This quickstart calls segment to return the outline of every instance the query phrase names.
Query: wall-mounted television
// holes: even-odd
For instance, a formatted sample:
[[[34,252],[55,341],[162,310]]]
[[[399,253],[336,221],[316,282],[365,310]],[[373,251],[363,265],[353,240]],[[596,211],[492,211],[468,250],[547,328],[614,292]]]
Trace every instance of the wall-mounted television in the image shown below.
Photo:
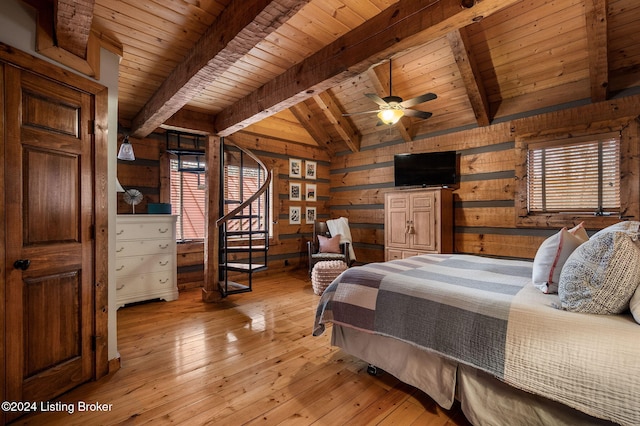
[[[409,154],[396,154],[394,157],[394,168],[395,186],[419,186],[423,187],[432,186],[450,186],[457,183],[458,169],[458,157],[456,151],[445,151],[443,152],[417,153]]]

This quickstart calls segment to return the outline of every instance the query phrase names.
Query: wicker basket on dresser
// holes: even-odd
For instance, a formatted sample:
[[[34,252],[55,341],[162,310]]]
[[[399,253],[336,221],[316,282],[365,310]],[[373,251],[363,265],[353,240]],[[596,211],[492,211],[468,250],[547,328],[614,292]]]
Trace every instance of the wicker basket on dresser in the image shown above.
[[[118,215],[116,221],[116,306],[121,307],[129,303],[155,299],[162,299],[168,301],[176,300],[178,296],[177,279],[176,224],[176,216],[161,214],[157,215],[147,214],[138,215]]]

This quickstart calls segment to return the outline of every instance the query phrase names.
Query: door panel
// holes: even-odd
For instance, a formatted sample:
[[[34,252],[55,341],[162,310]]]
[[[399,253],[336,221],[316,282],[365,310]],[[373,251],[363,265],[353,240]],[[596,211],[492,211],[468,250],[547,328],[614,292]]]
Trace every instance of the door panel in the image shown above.
[[[6,400],[48,400],[93,377],[92,337],[94,328],[93,255],[93,142],[88,128],[94,113],[93,96],[7,65],[5,74],[6,110],[6,151],[5,166],[7,235],[6,240],[7,283],[6,290],[6,369],[7,373]],[[16,260],[25,260],[21,268],[12,266]]]

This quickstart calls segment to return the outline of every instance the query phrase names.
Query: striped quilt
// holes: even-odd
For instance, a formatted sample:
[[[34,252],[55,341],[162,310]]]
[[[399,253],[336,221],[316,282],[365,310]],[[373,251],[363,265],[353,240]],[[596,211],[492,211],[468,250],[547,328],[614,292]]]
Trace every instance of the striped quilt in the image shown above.
[[[394,338],[487,372],[513,386],[563,403],[591,415],[623,424],[640,425],[640,326],[628,315],[601,316],[572,313],[557,309],[559,296],[543,294],[532,285],[532,262],[452,254],[446,255],[424,255],[382,263],[374,263],[346,270],[325,290],[318,305],[313,332],[316,336],[325,332],[325,324],[331,322],[370,333]]]

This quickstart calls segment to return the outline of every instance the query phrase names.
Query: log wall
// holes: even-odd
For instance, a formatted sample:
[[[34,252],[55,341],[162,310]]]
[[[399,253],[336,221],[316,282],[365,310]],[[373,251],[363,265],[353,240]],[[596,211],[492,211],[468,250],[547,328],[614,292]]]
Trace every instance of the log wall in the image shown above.
[[[295,268],[307,268],[306,246],[312,235],[312,225],[306,223],[304,215],[300,225],[289,224],[289,206],[300,206],[303,214],[307,206],[315,208],[318,220],[326,220],[330,218],[329,200],[330,196],[330,157],[326,150],[314,147],[243,135],[236,135],[229,138],[238,145],[252,150],[273,172],[273,203],[274,237],[271,242],[268,257],[269,271],[277,271]],[[118,160],[118,179],[124,188],[135,188],[141,191],[144,197],[141,203],[135,207],[136,214],[146,214],[148,203],[169,202],[162,183],[164,174],[161,173],[166,143],[164,134],[155,133],[144,139],[129,138],[134,148],[136,160],[132,162]],[[204,244],[200,242],[178,243],[178,288],[182,290],[202,285],[204,281]],[[317,162],[317,178],[313,180],[290,178],[288,172],[290,158]],[[304,191],[306,182],[316,184],[317,201],[289,201],[289,182],[300,182]],[[132,207],[125,202],[122,194],[118,194],[118,214],[132,214]],[[124,134],[119,134],[118,141],[122,140]]]
[[[394,188],[393,165],[393,154],[456,150],[461,154],[459,187],[454,191],[455,252],[496,256],[532,259],[541,241],[558,231],[557,227],[519,227],[516,222],[517,177],[515,172],[518,161],[515,145],[516,138],[534,135],[570,135],[596,129],[607,131],[620,130],[622,122],[637,128],[637,117],[640,113],[640,97],[636,95],[626,98],[532,115],[524,118],[517,118],[481,128],[463,129],[442,134],[419,137],[414,142],[366,140],[360,152],[339,152],[332,161],[330,175],[330,215],[349,217],[356,253],[360,262],[382,261],[384,257],[384,193]],[[640,169],[637,154],[622,159],[632,162],[633,184],[636,188]],[[638,145],[637,130],[627,131],[633,147]],[[636,190],[631,204],[637,204],[639,195]]]
[[[274,234],[269,253],[269,272],[307,267],[306,246],[312,235],[312,225],[306,224],[303,217],[300,225],[289,224],[289,206],[300,206],[304,213],[306,206],[316,206],[319,221],[343,216],[349,219],[356,254],[359,262],[383,261],[384,257],[384,193],[393,189],[393,156],[398,153],[455,150],[460,153],[460,182],[454,193],[455,252],[532,259],[541,241],[558,231],[556,226],[520,227],[516,222],[516,199],[518,190],[516,138],[534,135],[565,135],[600,128],[609,131],[619,129],[622,123],[631,123],[636,130],[627,132],[634,150],[622,160],[631,162],[635,192],[630,203],[637,206],[640,201],[637,189],[640,170],[638,154],[638,123],[634,118],[640,116],[640,94],[616,100],[546,112],[493,124],[488,126],[419,137],[412,142],[364,140],[360,152],[340,152],[331,157],[328,151],[317,147],[240,134],[229,137],[234,143],[254,151],[274,173]],[[145,195],[142,203],[136,207],[136,213],[145,213],[148,202],[168,202],[163,199],[161,165],[165,142],[162,134],[153,134],[144,140],[131,139],[136,155],[135,162],[118,161],[118,178],[123,186],[137,188]],[[203,285],[203,245],[199,243],[179,244],[178,252],[179,284],[180,289]],[[288,171],[290,158],[317,162],[317,179],[313,181],[289,178]],[[289,201],[289,182],[310,183],[317,184],[317,201]],[[131,208],[118,193],[118,214],[131,213]]]

